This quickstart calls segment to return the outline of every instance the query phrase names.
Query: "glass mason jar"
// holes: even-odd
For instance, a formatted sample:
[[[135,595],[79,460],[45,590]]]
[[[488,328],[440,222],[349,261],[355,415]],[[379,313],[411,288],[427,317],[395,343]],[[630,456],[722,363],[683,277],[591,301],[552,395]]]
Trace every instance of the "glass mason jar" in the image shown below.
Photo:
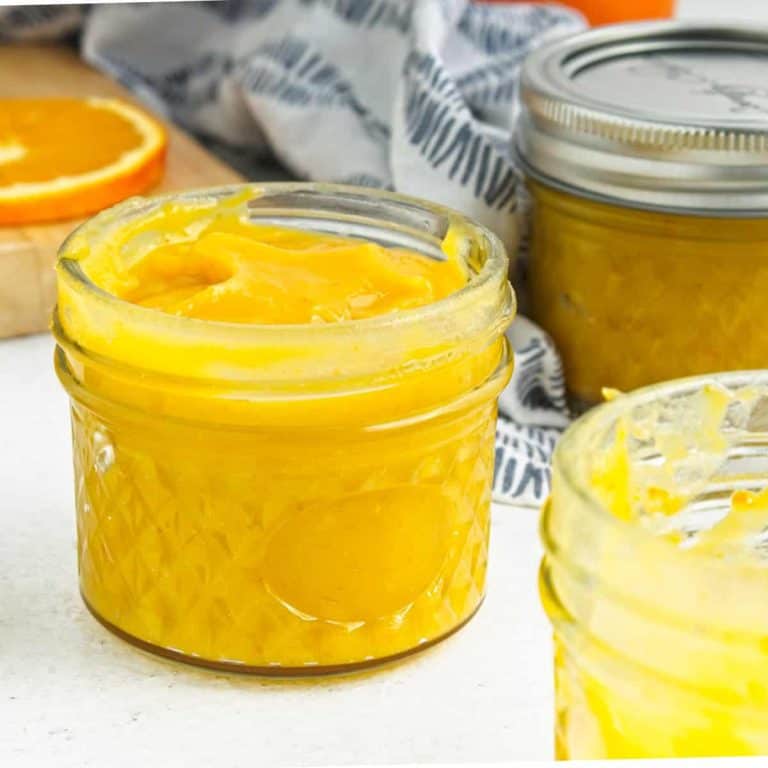
[[[551,333],[563,358],[569,392],[578,407],[599,402],[603,385],[627,391],[652,383],[693,375],[739,368],[750,369],[768,365],[768,336],[753,331],[768,289],[768,218],[718,218],[639,210],[587,199],[531,180],[533,215],[529,279],[532,316]]]
[[[665,380],[703,373],[768,366],[768,341],[753,331],[760,318],[768,277],[765,261],[768,250],[768,99],[761,84],[764,65],[768,65],[768,33],[745,26],[674,22],[658,22],[597,29],[549,44],[534,52],[524,66],[522,91],[523,103],[517,150],[526,171],[532,206],[528,283],[531,316],[550,333],[562,355],[569,394],[577,411],[599,402],[602,387],[628,390]]]
[[[768,460],[768,372],[762,371],[684,379],[639,390],[592,410],[565,433],[554,454],[552,495],[543,512],[541,528],[545,549],[540,581],[542,600],[555,630],[556,752],[560,759],[650,758],[768,754],[768,617],[764,608],[768,579],[765,541],[768,518]]]
[[[431,644],[463,625],[479,607],[484,591],[497,397],[511,372],[511,353],[503,335],[515,309],[503,247],[491,233],[447,209],[397,195],[344,187],[302,184],[265,184],[127,201],[89,220],[63,244],[58,265],[58,303],[54,319],[57,374],[71,396],[81,592],[91,612],[111,630],[155,652],[207,665],[278,674],[317,673],[376,663]],[[122,259],[119,247],[134,224],[152,222],[141,241],[182,241],[195,231],[172,212],[191,207],[213,217],[224,206],[249,221],[375,240],[440,258],[442,240],[449,232],[472,276],[466,286],[447,298],[417,309],[362,320],[310,325],[249,325],[178,317],[123,301],[92,284],[77,259],[98,252]]]

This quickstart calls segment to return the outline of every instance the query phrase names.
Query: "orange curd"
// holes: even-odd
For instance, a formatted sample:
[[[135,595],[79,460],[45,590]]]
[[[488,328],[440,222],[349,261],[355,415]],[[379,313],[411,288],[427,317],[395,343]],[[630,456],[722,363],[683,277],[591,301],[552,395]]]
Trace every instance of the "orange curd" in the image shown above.
[[[768,339],[753,329],[768,283],[765,256],[768,251],[768,218],[743,219],[684,216],[652,211],[641,211],[584,199],[531,181],[535,201],[530,273],[532,315],[550,332],[562,356],[570,393],[579,403],[599,403],[601,388],[608,386],[627,391],[653,383],[689,375],[727,370],[761,368],[768,360]]]
[[[546,551],[541,570],[541,597],[553,624],[555,640],[556,750],[559,759],[656,758],[768,754],[768,675],[766,664],[768,621],[762,608],[768,586],[766,535],[768,528],[768,375],[763,371],[678,380],[617,397],[576,422],[562,438],[554,456],[552,496],[544,510],[541,527]]]
[[[62,249],[58,265],[59,301],[55,316],[57,373],[72,397],[80,576],[83,595],[93,614],[119,633],[157,651],[205,664],[279,673],[322,672],[388,659],[438,640],[470,618],[482,600],[486,565],[496,396],[509,377],[512,360],[502,333],[515,313],[504,251],[492,235],[451,211],[396,195],[312,185],[264,185],[202,192],[154,200],[133,200],[99,215],[74,233]]]

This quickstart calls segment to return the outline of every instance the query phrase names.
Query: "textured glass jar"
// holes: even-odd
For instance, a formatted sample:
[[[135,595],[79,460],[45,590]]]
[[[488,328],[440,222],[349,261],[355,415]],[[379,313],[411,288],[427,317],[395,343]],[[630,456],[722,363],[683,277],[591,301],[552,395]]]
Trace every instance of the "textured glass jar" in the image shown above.
[[[764,539],[768,521],[768,503],[747,492],[763,492],[768,484],[768,372],[753,372],[687,379],[639,390],[593,410],[569,429],[555,450],[552,495],[542,514],[542,534],[546,551],[539,579],[543,602],[555,629],[556,753],[562,759],[768,755],[768,616],[765,610],[768,576]],[[741,493],[751,499],[735,519],[733,505]]]
[[[278,184],[197,192],[166,199],[128,201],[90,220],[63,245],[58,266],[59,300],[54,320],[57,372],[72,399],[81,591],[91,611],[110,628],[154,651],[203,664],[282,674],[335,671],[392,658],[439,640],[471,618],[484,594],[497,394],[511,375],[511,354],[503,334],[514,313],[514,297],[507,281],[507,258],[497,238],[451,211],[396,195],[332,186]],[[472,275],[467,286],[448,298],[415,310],[361,320],[317,325],[243,325],[176,317],[123,301],[94,287],[72,256],[107,247],[126,224],[155,216],[162,228],[164,204],[240,205],[239,214],[251,221],[366,238],[440,257],[440,243],[450,230]],[[188,235],[169,229],[162,237],[181,240]]]

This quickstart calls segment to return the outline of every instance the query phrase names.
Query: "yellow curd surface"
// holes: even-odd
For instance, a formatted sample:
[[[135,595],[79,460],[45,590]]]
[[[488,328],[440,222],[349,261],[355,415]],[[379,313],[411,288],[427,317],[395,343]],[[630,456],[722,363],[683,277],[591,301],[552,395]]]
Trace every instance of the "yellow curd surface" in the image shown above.
[[[496,395],[510,374],[501,319],[477,346],[432,331],[455,324],[473,307],[457,308],[457,317],[413,323],[408,314],[435,306],[473,282],[473,247],[457,223],[435,245],[442,259],[364,239],[252,220],[246,202],[261,191],[250,188],[224,197],[161,201],[145,210],[132,204],[84,227],[65,245],[59,265],[58,371],[72,395],[81,588],[88,605],[101,620],[152,647],[206,663],[241,665],[263,671],[313,671],[363,664],[401,654],[444,636],[469,618],[482,600],[486,563]]]
[[[276,226],[256,225],[225,217],[210,223],[192,239],[155,246],[132,257],[123,253],[119,262],[92,253],[81,260],[82,267],[91,280],[104,289],[131,302],[181,316],[224,322],[267,324],[321,323],[361,319],[429,304],[461,288],[468,281],[466,267],[453,257],[440,262],[404,249],[386,248],[376,243]]]
[[[645,385],[686,376],[720,371],[758,369],[768,365],[768,338],[757,332],[763,299],[768,289],[768,220],[752,218],[719,218],[644,211],[591,201],[532,182],[533,212],[529,281],[532,317],[552,335],[562,356],[569,393],[584,404],[599,403],[602,386],[629,391]]]
[[[768,421],[768,388],[765,382],[727,386],[701,382],[681,397],[650,397],[618,398],[614,408],[578,427],[555,459],[553,495],[544,512],[542,529],[547,551],[541,574],[542,598],[555,629],[556,747],[558,758],[579,759],[753,755],[768,755],[768,624],[763,607],[768,581],[766,547],[768,524]],[[587,498],[575,491],[582,478],[587,485]]]

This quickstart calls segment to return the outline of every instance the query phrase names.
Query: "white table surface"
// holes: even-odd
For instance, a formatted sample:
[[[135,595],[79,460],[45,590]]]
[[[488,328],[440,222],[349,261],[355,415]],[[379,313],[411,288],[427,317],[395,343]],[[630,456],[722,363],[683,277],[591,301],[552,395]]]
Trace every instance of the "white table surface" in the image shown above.
[[[146,655],[112,636],[87,614],[77,592],[75,534],[67,401],[52,371],[52,341],[47,335],[0,342],[0,766],[160,766],[321,765],[485,762],[552,758],[551,648],[548,626],[537,601],[536,572],[540,554],[535,510],[494,507],[487,600],[478,615],[463,631],[434,648],[398,665],[365,675],[309,682],[273,682],[200,670]],[[768,0],[680,0],[680,15],[768,21]]]

